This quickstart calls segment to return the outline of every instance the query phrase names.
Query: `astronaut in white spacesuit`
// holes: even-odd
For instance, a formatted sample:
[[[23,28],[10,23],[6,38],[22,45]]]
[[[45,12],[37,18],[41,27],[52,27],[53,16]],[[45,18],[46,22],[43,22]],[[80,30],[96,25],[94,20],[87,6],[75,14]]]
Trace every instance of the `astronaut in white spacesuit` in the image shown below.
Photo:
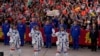
[[[60,27],[60,30],[59,31],[55,33],[53,32],[52,36],[55,37],[57,37],[56,46],[57,44],[57,51],[56,56],[61,56],[62,53],[63,55],[64,56],[68,56],[69,43],[69,40],[68,35],[69,35],[64,29],[64,27]]]
[[[11,37],[10,38],[10,42],[9,40],[10,44],[10,56],[13,56],[13,54],[16,50],[18,54],[18,56],[21,56],[21,52],[20,45],[21,44],[20,39],[19,33],[17,29],[16,25],[13,25],[11,29],[10,27],[9,33],[8,31],[7,36]]]
[[[33,27],[33,28],[29,34],[29,37],[32,37],[32,43],[34,51],[34,52],[33,56],[39,56],[39,51],[42,49],[40,48],[44,46],[42,35],[42,34],[39,29],[39,26],[37,26]],[[33,29],[34,29],[34,30],[33,31]]]

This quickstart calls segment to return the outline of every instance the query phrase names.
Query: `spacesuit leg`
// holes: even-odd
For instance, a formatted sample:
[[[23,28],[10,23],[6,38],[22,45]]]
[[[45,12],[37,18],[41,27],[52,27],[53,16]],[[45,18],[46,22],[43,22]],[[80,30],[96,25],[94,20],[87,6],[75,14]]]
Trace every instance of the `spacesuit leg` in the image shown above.
[[[10,56],[13,56],[14,50],[10,50]]]
[[[60,53],[56,53],[56,56],[60,56]]]
[[[41,47],[38,47],[38,53],[41,49]]]
[[[15,51],[14,44],[12,43],[10,43],[10,56],[13,56],[13,54]]]
[[[38,56],[38,51],[34,51],[34,56]]]
[[[19,56],[21,56],[21,51],[20,47],[17,51],[18,55]]]
[[[56,56],[61,56],[61,46],[58,46],[57,44],[57,51]]]
[[[68,53],[64,53],[64,56],[68,56]]]
[[[64,51],[63,56],[68,56],[68,53],[67,50],[68,52],[67,47],[65,44],[63,48]]]
[[[38,56],[38,46],[36,45],[34,45],[34,56]]]

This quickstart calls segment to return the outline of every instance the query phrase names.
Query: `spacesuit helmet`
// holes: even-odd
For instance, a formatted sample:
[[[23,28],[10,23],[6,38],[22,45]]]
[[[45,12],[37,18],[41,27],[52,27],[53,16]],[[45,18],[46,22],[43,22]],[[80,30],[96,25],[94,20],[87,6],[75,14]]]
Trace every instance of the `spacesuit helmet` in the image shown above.
[[[61,31],[65,31],[65,28],[62,26],[60,26],[59,29]]]
[[[15,29],[13,30],[17,29],[17,28],[16,24],[12,24],[12,29]]]
[[[34,27],[35,30],[39,30],[39,26],[37,25],[35,26]]]

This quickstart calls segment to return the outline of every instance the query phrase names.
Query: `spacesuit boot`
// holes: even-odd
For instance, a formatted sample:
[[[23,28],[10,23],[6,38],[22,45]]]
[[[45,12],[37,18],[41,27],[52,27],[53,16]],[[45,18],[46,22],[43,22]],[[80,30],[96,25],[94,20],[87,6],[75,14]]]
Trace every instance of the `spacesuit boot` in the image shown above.
[[[38,52],[34,52],[34,56],[38,56]]]
[[[10,50],[10,56],[13,56],[14,51],[12,50]]]
[[[56,53],[56,56],[61,56],[61,54],[60,53]]]
[[[21,49],[18,49],[18,56],[21,56]]]
[[[68,53],[64,53],[64,56],[68,56]]]

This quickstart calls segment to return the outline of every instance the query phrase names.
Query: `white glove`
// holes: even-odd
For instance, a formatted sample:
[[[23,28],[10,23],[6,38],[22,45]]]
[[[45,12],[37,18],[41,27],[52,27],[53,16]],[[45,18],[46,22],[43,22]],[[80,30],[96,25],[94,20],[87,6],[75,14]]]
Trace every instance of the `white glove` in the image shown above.
[[[13,40],[8,41],[11,43],[13,43]]]
[[[55,37],[55,34],[52,34],[52,37]]]
[[[33,34],[29,33],[29,37],[32,37],[32,35]]]
[[[59,45],[59,41],[56,41],[56,45]]]
[[[35,43],[34,39],[32,42],[33,46]]]
[[[67,49],[69,49],[69,42],[66,43]]]

